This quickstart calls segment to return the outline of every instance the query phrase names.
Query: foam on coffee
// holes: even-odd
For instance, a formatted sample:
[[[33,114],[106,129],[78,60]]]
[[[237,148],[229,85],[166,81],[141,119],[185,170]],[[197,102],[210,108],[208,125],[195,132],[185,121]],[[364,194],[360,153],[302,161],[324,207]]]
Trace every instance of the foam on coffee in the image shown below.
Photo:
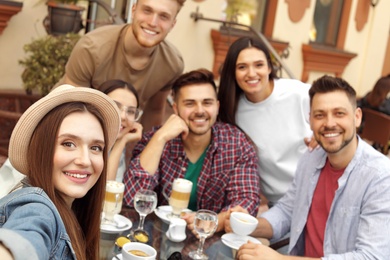
[[[122,194],[120,195],[123,199],[124,185],[124,184],[119,182],[113,181],[107,181],[106,187],[105,200],[111,202],[116,202],[116,194]]]
[[[124,184],[116,181],[108,180],[106,186],[106,191],[114,193],[120,193],[124,191]]]
[[[188,180],[184,179],[177,179],[173,182],[173,186],[172,190],[174,190],[178,192],[184,193],[191,192],[192,186],[192,182]]]

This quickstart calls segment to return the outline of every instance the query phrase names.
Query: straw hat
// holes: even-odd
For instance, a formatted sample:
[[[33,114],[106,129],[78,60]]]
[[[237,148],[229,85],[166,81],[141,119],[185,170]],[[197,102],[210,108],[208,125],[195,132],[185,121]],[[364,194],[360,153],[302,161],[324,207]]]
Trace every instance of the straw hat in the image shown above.
[[[44,97],[40,99],[28,108],[21,116],[12,132],[9,145],[9,159],[14,168],[20,172],[27,174],[29,168],[27,161],[27,157],[29,153],[28,149],[31,138],[36,127],[43,117],[54,108],[62,104],[70,102],[81,102],[88,103],[97,108],[102,115],[108,131],[108,140],[106,140],[107,148],[110,150],[116,139],[120,128],[120,116],[119,111],[115,103],[105,94],[95,89],[82,87],[76,87],[69,85],[61,85]]]

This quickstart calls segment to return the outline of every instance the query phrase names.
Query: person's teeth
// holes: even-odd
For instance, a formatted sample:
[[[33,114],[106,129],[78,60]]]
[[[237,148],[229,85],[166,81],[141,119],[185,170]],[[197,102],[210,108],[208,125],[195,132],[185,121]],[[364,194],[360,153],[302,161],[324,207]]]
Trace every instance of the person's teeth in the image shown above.
[[[252,80],[248,81],[248,83],[253,84],[258,82],[260,80]]]
[[[80,179],[85,178],[89,175],[85,174],[73,174],[66,172],[65,173],[66,175],[76,178]]]
[[[325,137],[334,137],[340,135],[337,133],[328,133],[330,134],[325,134]]]
[[[145,32],[152,35],[156,35],[157,33],[153,31],[145,29],[144,30]]]

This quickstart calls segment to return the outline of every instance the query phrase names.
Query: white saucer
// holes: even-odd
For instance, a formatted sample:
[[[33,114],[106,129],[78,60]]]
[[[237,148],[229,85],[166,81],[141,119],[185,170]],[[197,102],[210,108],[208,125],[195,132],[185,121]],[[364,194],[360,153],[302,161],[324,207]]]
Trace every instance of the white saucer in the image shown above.
[[[168,205],[163,205],[165,206],[160,206],[154,210],[155,214],[165,223],[168,224],[170,224],[169,214],[173,213],[172,212],[172,207]],[[184,212],[193,212],[189,209],[185,209]]]
[[[100,228],[101,232],[105,233],[109,233],[113,234],[122,232],[123,231],[128,230],[132,227],[132,223],[131,220],[119,214],[117,214],[114,216],[114,220],[118,223],[119,227],[116,227],[112,225],[106,224],[101,224]],[[103,215],[102,218],[104,217]]]
[[[261,244],[261,242],[255,238],[248,236],[240,236],[233,233],[226,233],[228,234],[224,234],[221,238],[222,242],[227,246],[234,249],[238,250],[240,246],[241,246],[249,241],[253,242],[254,243]]]
[[[117,258],[121,259],[120,260],[124,259],[123,258],[121,253],[116,255],[117,259],[116,257],[115,259],[115,257],[112,258],[112,260],[119,260]]]

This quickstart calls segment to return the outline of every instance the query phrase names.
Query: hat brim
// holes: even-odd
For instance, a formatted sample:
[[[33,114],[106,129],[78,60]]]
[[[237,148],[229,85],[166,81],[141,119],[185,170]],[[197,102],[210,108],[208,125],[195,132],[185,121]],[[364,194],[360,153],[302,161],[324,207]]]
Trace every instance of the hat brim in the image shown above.
[[[119,131],[121,119],[119,111],[115,103],[106,94],[94,89],[82,87],[74,87],[70,85],[63,85],[56,88],[46,96],[38,100],[25,111],[20,118],[14,128],[10,139],[9,148],[9,159],[14,168],[20,172],[27,174],[29,170],[27,159],[29,153],[28,148],[33,133],[38,124],[46,114],[50,112],[54,108],[62,104],[70,102],[82,102],[91,104],[100,112],[102,116],[107,129],[108,140],[106,140],[106,147],[110,150],[116,139]]]

